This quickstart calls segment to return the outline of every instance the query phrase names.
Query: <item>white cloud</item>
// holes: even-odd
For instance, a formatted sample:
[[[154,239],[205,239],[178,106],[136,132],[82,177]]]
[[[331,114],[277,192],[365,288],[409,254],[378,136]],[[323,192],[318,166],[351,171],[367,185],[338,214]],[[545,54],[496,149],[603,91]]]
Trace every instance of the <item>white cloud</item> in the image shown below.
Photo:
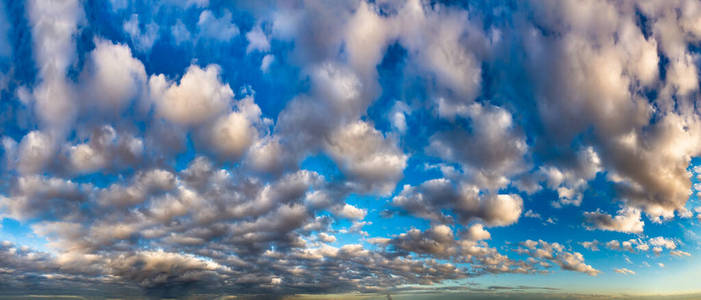
[[[96,47],[90,54],[90,59],[84,75],[87,77],[86,90],[86,99],[88,107],[94,104],[99,108],[111,112],[120,111],[128,105],[129,101],[141,96],[146,89],[146,75],[144,66],[139,60],[133,57],[131,51],[128,46],[120,44],[115,44],[109,41],[99,39],[95,41]]]
[[[644,223],[641,219],[641,210],[634,208],[626,207],[618,211],[618,215],[613,217],[600,211],[590,212],[585,212],[584,215],[590,229],[596,229],[629,233],[639,233],[643,232]]]
[[[687,252],[679,250],[672,250],[674,251],[670,251],[670,255],[680,257],[687,256],[691,256],[691,254]]]
[[[256,127],[260,122],[261,110],[254,102],[251,97],[247,97],[235,103],[237,110],[219,118],[207,129],[206,135],[209,143],[213,148],[217,154],[224,158],[234,160],[238,159],[245,154],[251,145],[255,142],[258,137],[258,132]]]
[[[629,269],[625,268],[617,268],[613,270],[615,271],[615,272],[620,274],[627,275],[634,275],[637,273]]]
[[[220,17],[216,17],[214,13],[210,10],[204,10],[200,15],[197,24],[200,36],[224,42],[230,40],[239,34],[239,30],[236,24],[232,23],[232,13],[226,10]]]
[[[402,172],[406,166],[407,157],[398,147],[393,139],[385,136],[366,122],[357,121],[339,129],[333,132],[325,144],[325,149],[338,164],[340,169],[345,172],[365,186],[369,187],[371,191],[375,191],[388,196],[393,190],[396,183],[402,176]]]
[[[221,82],[220,77],[221,68],[216,65],[208,65],[204,70],[195,65],[191,65],[178,83],[168,81],[164,75],[152,75],[149,80],[150,95],[155,104],[159,114],[168,120],[178,124],[187,125],[197,125],[209,121],[222,114],[228,112],[230,103],[234,95],[229,85]]]
[[[64,135],[77,113],[77,108],[74,102],[75,96],[74,87],[66,78],[67,69],[73,62],[76,56],[75,35],[78,30],[78,24],[83,21],[84,15],[83,9],[79,1],[73,0],[57,2],[49,2],[37,0],[27,2],[29,22],[32,27],[33,52],[39,72],[38,76],[40,80],[38,85],[34,87],[33,95],[36,113],[43,126],[59,135]]]
[[[129,35],[134,46],[140,52],[149,52],[159,37],[159,26],[155,22],[151,22],[142,26],[140,25],[139,16],[138,14],[132,14],[130,18],[123,23],[123,30]]]
[[[17,151],[17,168],[20,172],[25,174],[34,173],[38,173],[49,164],[51,159],[55,153],[54,138],[48,134],[41,131],[32,131],[23,137],[19,144],[19,147]]]
[[[260,25],[256,25],[245,35],[248,42],[248,45],[246,49],[246,53],[250,53],[254,51],[267,52],[270,50],[270,42],[267,36],[263,31]]]
[[[332,210],[334,214],[338,215],[340,217],[348,219],[353,219],[360,220],[364,219],[367,213],[367,209],[361,209],[347,203],[336,207]]]
[[[474,224],[468,228],[464,235],[466,239],[474,241],[485,240],[491,239],[491,234],[487,231],[484,229],[482,224]]]
[[[658,237],[652,238],[649,239],[649,243],[654,246],[667,248],[667,249],[671,250],[676,249],[677,246],[675,242],[671,239],[659,236]]]
[[[262,59],[261,63],[260,68],[263,73],[267,73],[270,67],[274,62],[275,60],[275,56],[271,54],[266,54]]]
[[[599,251],[599,246],[598,248],[599,242],[600,241],[594,240],[592,241],[587,241],[581,242],[581,244],[583,247],[588,249],[592,251]]]

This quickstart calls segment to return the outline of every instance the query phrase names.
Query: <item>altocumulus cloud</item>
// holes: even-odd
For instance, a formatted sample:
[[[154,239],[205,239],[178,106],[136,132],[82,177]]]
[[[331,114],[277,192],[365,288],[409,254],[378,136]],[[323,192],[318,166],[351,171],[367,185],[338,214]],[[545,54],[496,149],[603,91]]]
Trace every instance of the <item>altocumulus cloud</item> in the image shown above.
[[[584,256],[616,251],[658,259],[685,260],[695,256],[692,235],[658,229],[672,221],[696,227],[701,214],[693,187],[701,178],[701,103],[698,68],[701,57],[701,3],[694,1],[512,1],[456,4],[449,1],[269,1],[221,5],[207,1],[52,1],[0,2],[0,134],[3,158],[0,164],[0,213],[3,223],[20,224],[0,227],[0,292],[72,293],[92,286],[84,293],[168,297],[192,294],[275,295],[358,292],[383,294],[430,288],[448,282],[467,282],[487,274],[571,274],[595,277],[610,272],[636,277],[645,273],[631,266],[613,268]],[[576,234],[533,234],[545,219],[567,225]]]

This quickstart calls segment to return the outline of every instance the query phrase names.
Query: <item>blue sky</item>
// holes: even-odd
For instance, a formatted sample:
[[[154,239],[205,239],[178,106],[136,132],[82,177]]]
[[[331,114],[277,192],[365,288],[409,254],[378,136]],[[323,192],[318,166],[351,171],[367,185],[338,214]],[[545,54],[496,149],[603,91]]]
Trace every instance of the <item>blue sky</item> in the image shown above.
[[[700,294],[696,279],[701,273],[701,93],[699,85],[701,6],[697,1],[614,2],[610,1],[342,1],[263,1],[234,3],[212,0],[164,1],[133,0],[89,1],[31,1],[0,2],[0,297],[25,294],[84,295],[99,297],[184,297],[202,295],[257,297],[421,298],[427,295],[447,297],[563,297]]]

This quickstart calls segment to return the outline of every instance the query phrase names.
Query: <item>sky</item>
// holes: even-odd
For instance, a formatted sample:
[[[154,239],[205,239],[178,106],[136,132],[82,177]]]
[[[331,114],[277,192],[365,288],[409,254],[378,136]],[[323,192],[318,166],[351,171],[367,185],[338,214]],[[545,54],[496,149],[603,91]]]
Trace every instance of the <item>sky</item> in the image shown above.
[[[56,298],[321,299],[689,299],[700,297],[701,255],[701,2],[694,0],[607,1],[541,0],[458,1],[386,0],[309,1],[129,0],[91,1],[67,0],[0,1],[0,299]]]

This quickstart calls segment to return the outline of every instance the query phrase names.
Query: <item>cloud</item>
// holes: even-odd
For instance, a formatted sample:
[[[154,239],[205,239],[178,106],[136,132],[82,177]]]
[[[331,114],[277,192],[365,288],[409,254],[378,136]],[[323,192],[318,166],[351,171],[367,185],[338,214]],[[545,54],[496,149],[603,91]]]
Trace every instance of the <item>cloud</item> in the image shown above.
[[[214,271],[221,271],[226,272],[226,267],[220,265],[214,262],[200,259],[191,255],[186,255],[175,253],[171,253],[160,250],[161,251],[145,251],[139,252],[129,255],[121,255],[110,259],[108,266],[113,274],[121,278],[135,283],[143,287],[152,288],[164,285],[210,280],[217,280],[218,273]]]
[[[673,240],[663,237],[659,236],[658,237],[652,238],[649,239],[649,243],[654,246],[661,247],[663,247],[671,250],[676,249],[677,245]]]
[[[356,219],[361,220],[365,217],[367,213],[367,209],[360,209],[356,207],[349,204],[345,204],[341,206],[339,206],[333,210],[335,214],[341,217],[348,219]]]
[[[519,244],[527,248],[527,249],[521,252],[526,253],[537,261],[538,260],[545,260],[557,264],[564,270],[580,272],[585,273],[591,276],[597,276],[600,272],[600,271],[585,263],[583,255],[578,252],[568,252],[560,243],[551,243],[541,240],[537,241],[527,240]]]
[[[268,54],[264,56],[261,62],[260,69],[263,73],[267,73],[270,67],[274,62],[275,60],[275,56],[270,54]]]
[[[488,231],[484,230],[484,229],[482,224],[475,224],[471,226],[470,226],[466,232],[465,237],[466,239],[474,241],[491,239],[491,235]]]
[[[197,24],[199,31],[199,35],[202,37],[223,42],[228,41],[239,34],[239,28],[232,21],[232,14],[227,10],[218,17],[210,10],[203,10],[200,15]]]
[[[368,186],[371,191],[376,191],[385,195],[391,193],[396,183],[401,177],[406,164],[407,156],[403,154],[392,139],[386,137],[367,123],[359,121],[348,125],[333,132],[326,142],[325,147],[330,156],[337,162],[342,170],[363,185]]]
[[[50,163],[50,160],[54,154],[55,144],[54,138],[50,135],[41,131],[31,131],[24,136],[20,142],[17,151],[16,165],[18,170],[22,173],[26,174],[37,173],[39,172]]]
[[[105,171],[110,170],[116,171],[131,167],[142,161],[144,149],[144,145],[142,140],[126,132],[118,133],[109,124],[95,129],[94,129],[88,142],[68,147],[67,152],[67,168],[71,172],[77,174],[83,174],[90,173],[101,170]]]
[[[66,78],[66,74],[76,55],[76,49],[74,41],[74,36],[78,30],[78,24],[83,21],[84,15],[82,7],[78,1],[64,1],[60,3],[51,4],[41,1],[31,1],[27,4],[29,21],[32,28],[33,52],[39,72],[39,84],[33,89],[33,96],[36,114],[43,125],[58,134],[63,135],[77,113],[77,108],[74,102],[75,94],[73,86]]]
[[[633,271],[626,268],[617,268],[613,270],[615,271],[615,272],[620,274],[627,275],[634,275],[637,273]]]
[[[523,157],[528,148],[524,138],[519,134],[514,126],[511,114],[502,108],[494,106],[484,106],[477,104],[472,104],[466,110],[466,115],[470,118],[472,126],[472,133],[456,130],[457,131],[437,133],[430,138],[429,150],[444,159],[461,163],[468,172],[479,185],[491,190],[498,189],[508,183],[508,176],[519,172],[523,167]]]
[[[447,222],[451,219],[440,211],[445,208],[453,210],[462,222],[468,222],[474,219],[479,219],[489,226],[508,226],[518,221],[523,208],[523,200],[518,194],[501,194],[497,195],[483,194],[474,186],[467,184],[457,186],[448,180],[442,178],[427,181],[416,187],[405,185],[399,195],[395,196],[392,200],[393,205],[400,207],[420,217],[435,221]]]
[[[0,129],[4,158],[0,174],[0,214],[29,228],[41,251],[7,242],[0,243],[0,289],[63,293],[74,290],[157,297],[186,296],[193,292],[284,296],[295,294],[359,292],[385,295],[400,286],[411,290],[488,274],[515,273],[550,273],[555,268],[597,276],[609,257],[588,264],[575,247],[596,251],[626,251],[625,255],[668,254],[685,258],[690,237],[663,231],[645,235],[645,218],[652,222],[691,222],[699,166],[691,166],[701,154],[698,71],[701,5],[693,1],[632,3],[556,1],[530,1],[511,6],[496,2],[465,6],[407,1],[213,3],[191,0],[156,2],[111,1],[111,8],[70,1],[0,5]],[[538,239],[539,227],[554,224],[590,234],[587,241],[571,241],[555,233],[553,243]],[[637,235],[631,238],[603,241],[597,230]],[[512,239],[529,232],[537,235],[524,242]],[[620,267],[613,272],[634,276],[634,271]],[[612,203],[619,209],[613,214],[605,204]],[[539,222],[518,222],[522,215]],[[164,33],[171,45],[158,42]],[[12,235],[14,226],[2,228]]]
[[[51,178],[38,175],[29,175],[20,177],[15,179],[12,190],[9,197],[2,197],[0,203],[4,210],[8,212],[10,217],[17,219],[22,220],[40,217],[45,218],[57,218],[68,217],[77,213],[77,209],[86,198],[85,192],[90,192],[90,185],[81,185],[68,180],[64,180],[60,178]]]
[[[128,46],[121,44],[115,44],[106,40],[100,39],[96,41],[96,47],[90,54],[90,60],[86,68],[84,76],[87,77],[85,85],[86,100],[91,99],[85,106],[93,106],[109,112],[120,112],[133,100],[141,96],[146,90],[146,85],[147,78],[144,66],[140,61],[132,56],[131,50]]]
[[[210,120],[226,112],[234,95],[229,85],[221,82],[220,77],[220,67],[216,65],[209,65],[203,69],[195,65],[191,65],[178,83],[169,81],[163,74],[151,76],[149,80],[150,96],[154,102],[159,115],[172,122],[183,125],[197,125]]]
[[[250,53],[254,51],[267,52],[270,50],[270,43],[269,39],[263,31],[260,26],[255,26],[245,35],[248,42],[249,43],[246,49],[246,53]]]
[[[588,224],[588,229],[596,229],[621,232],[630,233],[641,233],[643,230],[644,223],[640,218],[641,210],[627,207],[618,211],[618,215],[613,217],[600,211],[590,212],[585,212],[584,215],[585,219]]]
[[[599,246],[598,248],[599,242],[600,241],[594,240],[592,241],[587,241],[581,242],[582,247],[586,248],[592,251],[599,251]]]
[[[670,255],[680,257],[687,256],[691,256],[691,254],[687,252],[679,250],[672,250],[674,251],[670,251]]]
[[[139,14],[132,14],[130,18],[123,23],[123,29],[129,36],[135,48],[140,52],[149,52],[157,40],[160,36],[158,23],[152,22],[144,25],[140,25]]]
[[[402,251],[412,252],[420,254],[427,254],[442,257],[449,256],[455,253],[456,250],[453,246],[455,241],[453,232],[448,226],[442,225],[436,225],[423,232],[416,229],[413,229],[406,233],[401,234],[390,242],[391,245]]]
[[[247,97],[235,103],[236,110],[216,120],[203,134],[216,153],[221,157],[228,159],[235,160],[243,156],[258,138],[258,128],[261,123],[261,110],[251,97]]]

